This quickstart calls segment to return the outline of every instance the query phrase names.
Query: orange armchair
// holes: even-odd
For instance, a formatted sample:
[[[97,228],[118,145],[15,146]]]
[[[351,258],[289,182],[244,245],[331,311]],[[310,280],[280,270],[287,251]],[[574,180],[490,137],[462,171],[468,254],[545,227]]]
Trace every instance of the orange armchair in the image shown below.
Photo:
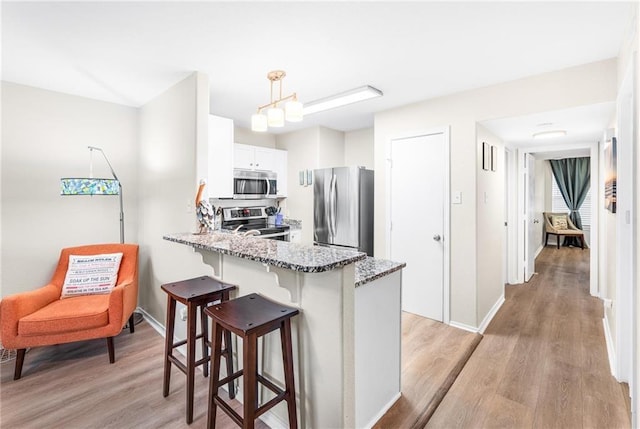
[[[38,289],[5,297],[0,303],[0,335],[4,348],[17,349],[14,380],[20,379],[26,348],[74,342],[106,337],[110,363],[115,362],[113,339],[129,320],[130,333],[134,333],[133,313],[137,305],[138,287],[138,244],[97,244],[62,249],[57,267],[49,284]],[[69,261],[69,255],[90,255],[123,252],[116,284],[109,294],[74,296],[60,299]]]

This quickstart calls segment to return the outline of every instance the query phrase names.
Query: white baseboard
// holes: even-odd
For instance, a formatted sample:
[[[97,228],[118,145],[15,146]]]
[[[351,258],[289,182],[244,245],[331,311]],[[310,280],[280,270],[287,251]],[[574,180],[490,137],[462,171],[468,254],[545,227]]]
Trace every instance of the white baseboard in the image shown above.
[[[288,421],[284,421],[271,411],[267,411],[258,418],[272,429],[281,429],[279,428],[285,429],[289,427]]]
[[[474,333],[478,333],[483,334],[485,330],[491,321],[502,305],[505,301],[504,294],[502,294],[484,318],[479,327],[475,327],[465,324],[459,322],[451,321],[449,323],[450,326]]]
[[[613,346],[613,343],[607,316],[605,311],[605,314],[603,320],[604,333],[607,350],[610,367],[611,373],[613,377],[617,379],[615,368],[616,358],[615,350]]]
[[[537,257],[544,248],[544,243],[541,243],[538,249],[536,250],[535,254],[534,259],[537,258]]]
[[[391,400],[382,408],[378,414],[373,417],[369,423],[364,426],[367,429],[371,429],[397,401],[402,395],[401,391],[397,393],[397,394],[393,396]]]
[[[136,311],[142,314],[144,318],[151,327],[155,330],[164,338],[166,338],[166,327],[159,322],[154,318],[147,312],[141,308],[137,307]],[[187,352],[186,345],[182,345],[176,349],[180,353],[186,357]],[[174,337],[174,343],[181,339]],[[202,370],[202,367],[198,367],[197,369]]]
[[[477,331],[481,334],[484,334],[484,332],[495,315],[501,307],[505,301],[504,292],[496,302],[484,318],[479,327]]]
[[[164,339],[166,331],[165,326],[160,323],[147,312],[143,309],[139,307],[137,307],[135,311],[141,313],[146,321],[147,321],[152,328],[154,328]]]
[[[450,321],[449,325],[453,327],[457,328],[474,333],[478,333],[478,328],[472,327],[472,326],[457,322],[453,321]]]

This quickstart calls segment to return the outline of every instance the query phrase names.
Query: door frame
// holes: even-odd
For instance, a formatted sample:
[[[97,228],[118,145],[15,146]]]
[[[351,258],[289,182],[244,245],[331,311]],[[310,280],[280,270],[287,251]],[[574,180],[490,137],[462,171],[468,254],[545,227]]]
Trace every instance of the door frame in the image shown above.
[[[385,173],[385,202],[386,206],[385,211],[385,230],[386,254],[390,256],[391,246],[391,148],[392,141],[397,140],[431,135],[442,134],[444,138],[446,161],[444,167],[443,210],[443,296],[443,323],[450,324],[450,252],[451,248],[450,243],[451,238],[450,227],[450,165],[451,161],[450,144],[450,126],[414,131],[409,131],[395,135],[385,142],[385,147],[386,160]]]
[[[638,390],[637,382],[636,353],[637,339],[636,288],[637,268],[634,264],[637,260],[637,244],[635,240],[637,232],[636,208],[637,204],[636,185],[637,175],[636,156],[637,130],[634,130],[634,118],[636,118],[636,96],[634,83],[636,54],[634,52],[619,89],[616,101],[617,123],[616,134],[618,138],[617,151],[618,158],[617,165],[617,182],[616,245],[616,291],[615,295],[616,315],[616,347],[615,354],[616,360],[615,377],[620,381],[627,381],[630,388],[632,415],[637,423],[635,404]],[[621,116],[626,104],[629,108],[628,117]],[[629,137],[628,141],[623,137]]]
[[[519,284],[517,271],[519,266],[518,239],[519,222],[518,213],[519,197],[517,176],[518,178],[518,150],[505,144],[505,198],[507,211],[505,217],[507,224],[506,232],[508,245],[504,252],[506,252],[505,259],[507,263],[507,277],[506,282],[510,284]]]
[[[523,282],[529,282],[535,273],[535,261],[536,255],[533,255],[533,269],[530,273],[528,269],[530,255],[529,253],[531,249],[529,240],[531,235],[530,228],[533,228],[531,220],[535,221],[535,212],[529,205],[532,199],[529,194],[530,189],[529,184],[533,180],[534,186],[534,194],[533,198],[535,199],[535,187],[536,177],[535,164],[537,160],[534,154],[529,151],[523,151],[518,161],[520,169],[519,179],[522,179],[522,187],[523,197],[520,201],[519,212],[519,230],[523,240],[523,244],[521,249],[519,249],[522,255],[520,259],[521,263],[520,270],[522,273]],[[530,169],[531,163],[533,166],[533,178]]]
[[[600,159],[599,142],[584,144],[585,143],[576,144],[546,145],[517,149],[518,163],[517,179],[518,187],[517,186],[518,212],[517,218],[519,223],[517,238],[518,258],[517,283],[523,283],[524,273],[524,237],[521,232],[522,228],[524,200],[523,178],[521,168],[522,154],[527,153],[547,153],[557,151],[562,151],[576,149],[589,149],[590,155],[590,160],[591,178],[590,182],[592,206],[591,213],[590,250],[590,294],[596,297],[600,297],[598,256],[600,227],[599,215],[600,211],[600,205],[592,202],[599,201],[602,191],[599,179]]]

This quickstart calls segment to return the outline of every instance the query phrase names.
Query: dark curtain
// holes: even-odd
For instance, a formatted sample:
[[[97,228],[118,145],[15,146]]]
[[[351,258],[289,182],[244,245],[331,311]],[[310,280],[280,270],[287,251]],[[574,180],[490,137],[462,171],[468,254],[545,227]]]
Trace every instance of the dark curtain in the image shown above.
[[[579,229],[583,229],[580,215],[578,211],[585,199],[590,187],[590,157],[583,157],[581,158],[569,158],[557,160],[550,160],[551,168],[556,181],[565,202],[570,211],[570,219]],[[565,237],[564,246],[574,245],[579,246],[579,240],[575,237]]]

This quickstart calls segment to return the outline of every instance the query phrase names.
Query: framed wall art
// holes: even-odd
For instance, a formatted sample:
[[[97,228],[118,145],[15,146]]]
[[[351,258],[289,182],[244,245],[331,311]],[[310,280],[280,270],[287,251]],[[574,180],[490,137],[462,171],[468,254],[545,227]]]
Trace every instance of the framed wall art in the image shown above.
[[[605,198],[605,208],[612,213],[616,213],[617,185],[617,142],[616,137],[612,137],[610,142],[606,143],[604,148],[605,166],[605,182],[604,186]]]
[[[485,142],[482,142],[482,169],[487,171],[490,169],[491,159],[491,153],[489,144]]]

